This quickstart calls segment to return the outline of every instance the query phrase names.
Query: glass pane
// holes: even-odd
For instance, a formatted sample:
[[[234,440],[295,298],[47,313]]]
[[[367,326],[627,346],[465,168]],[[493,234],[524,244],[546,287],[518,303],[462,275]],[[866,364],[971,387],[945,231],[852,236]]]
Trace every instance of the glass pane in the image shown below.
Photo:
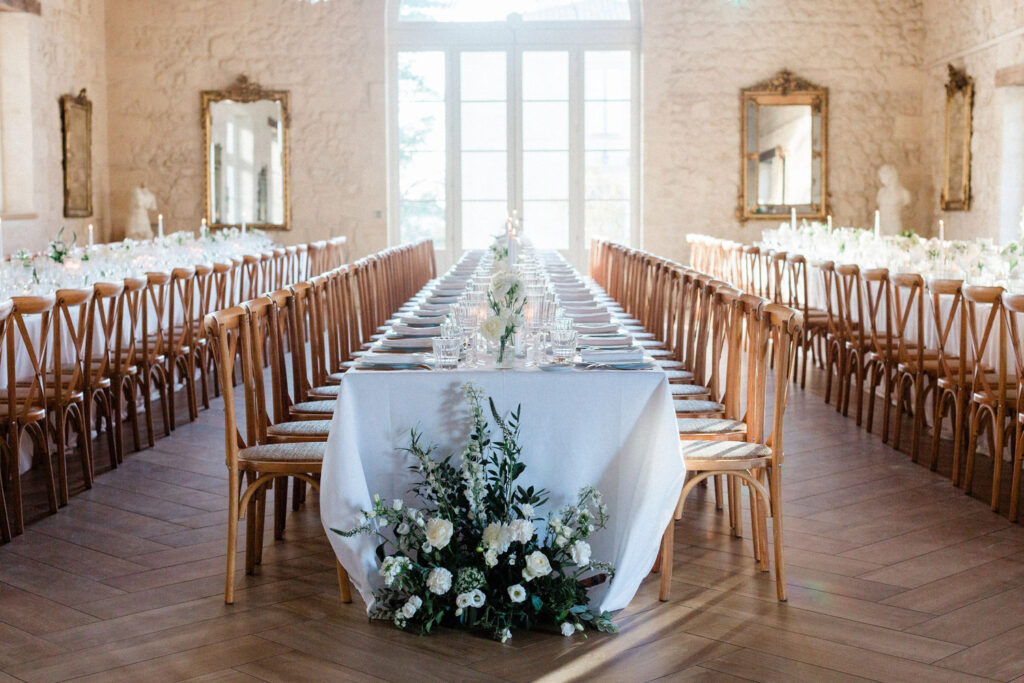
[[[461,99],[465,101],[469,100],[502,101],[506,96],[506,68],[505,64],[506,56],[505,52],[464,52],[460,54],[461,69],[460,73],[461,87]]]
[[[504,150],[506,146],[507,129],[506,124],[506,104],[502,102],[463,103],[461,113],[462,139],[462,150]]]
[[[463,201],[462,206],[462,248],[467,249],[479,249],[486,248],[493,240],[495,235],[502,233],[508,213],[506,201]]]
[[[523,212],[524,230],[538,249],[569,249],[569,234],[568,201],[534,201],[524,200],[524,208]]]
[[[507,196],[507,167],[506,156],[504,152],[465,152],[462,156],[462,197],[467,200],[480,199],[500,200],[504,202]]]
[[[524,198],[528,200],[543,199],[568,199],[569,158],[567,152],[532,152],[528,151],[523,153],[523,188]]]
[[[523,148],[527,150],[564,150],[568,148],[568,103],[562,102],[523,102],[522,107],[523,115]]]
[[[592,239],[599,238],[610,239],[628,243],[630,235],[630,201],[587,201],[585,205],[586,239],[588,245]]]
[[[403,101],[399,109],[398,122],[402,150],[441,151],[445,150],[445,131],[444,127],[445,111],[444,103],[410,101]]]
[[[587,149],[611,149],[628,150],[630,146],[630,102],[585,102],[585,145]]]
[[[399,214],[400,238],[405,241],[431,237],[439,250],[444,248],[446,229],[445,188],[446,182],[445,137],[445,57],[443,52],[402,52],[397,55],[399,102],[398,100]]]
[[[474,22],[505,21],[510,14],[519,13],[525,21],[628,21],[631,17],[629,0],[401,0],[399,8],[399,20],[405,21]]]
[[[537,100],[568,100],[568,52],[530,51],[522,53],[523,65],[522,71],[523,85],[523,97],[524,101]]]
[[[586,101],[603,100],[631,100],[631,54],[627,51],[587,51],[584,58],[584,97]]]
[[[588,151],[585,155],[585,199],[623,199],[627,200],[631,197],[630,186],[631,177],[630,168],[630,153],[614,151]]]
[[[443,201],[431,202],[402,200],[400,204],[400,229],[402,241],[411,241],[429,238],[434,239],[435,249],[445,249],[446,222],[445,205]]]

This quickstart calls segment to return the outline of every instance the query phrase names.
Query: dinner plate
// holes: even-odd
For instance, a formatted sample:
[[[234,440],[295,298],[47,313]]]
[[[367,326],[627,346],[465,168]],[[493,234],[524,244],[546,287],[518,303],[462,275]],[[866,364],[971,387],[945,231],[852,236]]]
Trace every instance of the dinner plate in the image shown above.
[[[381,364],[369,363],[363,364],[357,363],[355,367],[361,370],[379,371],[400,370],[430,370],[434,369],[429,364],[423,363],[395,364]]]
[[[574,368],[574,365],[570,363],[542,363],[537,366],[540,370],[548,372],[560,372],[570,370]]]
[[[650,369],[656,367],[654,361],[635,361],[633,362],[602,362],[590,363],[580,362],[575,365],[585,369],[601,369],[624,370],[641,370]]]

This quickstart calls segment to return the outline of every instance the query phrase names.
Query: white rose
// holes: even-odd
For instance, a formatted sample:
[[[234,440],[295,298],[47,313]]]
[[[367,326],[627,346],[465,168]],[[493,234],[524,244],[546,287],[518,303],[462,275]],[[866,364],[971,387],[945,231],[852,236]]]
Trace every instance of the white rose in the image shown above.
[[[433,593],[439,595],[443,595],[451,588],[452,580],[452,575],[450,571],[442,567],[437,567],[432,570],[428,576],[426,583],[428,589]]]
[[[524,581],[529,582],[534,578],[533,574],[530,572],[529,568],[524,568],[521,572],[522,578],[523,576]]]
[[[482,607],[484,605],[486,598],[485,594],[479,589],[475,589],[469,593],[469,597],[471,605],[476,608]]]
[[[504,332],[505,328],[503,321],[499,317],[491,315],[486,318],[481,324],[480,331],[484,338],[493,342],[499,341]]]
[[[456,603],[458,608],[462,609],[471,606],[470,592],[459,594],[456,598]]]
[[[528,543],[533,537],[535,529],[533,523],[527,519],[516,519],[508,526],[512,541],[523,543]]]
[[[484,545],[500,554],[506,551],[511,543],[512,537],[509,527],[496,523],[491,523],[483,530],[482,539]]]
[[[551,567],[548,558],[540,551],[535,551],[526,558],[526,570],[530,573],[532,577],[542,577],[548,575],[551,571]]]
[[[570,550],[570,555],[573,562],[578,566],[585,567],[590,563],[591,551],[591,546],[586,542],[578,539],[572,546]]]
[[[567,637],[571,636],[575,633],[576,629],[571,623],[567,622],[563,622],[561,625],[561,631],[562,635]]]
[[[524,601],[526,597],[526,592],[524,588],[521,584],[514,584],[516,585],[509,586],[507,590],[509,595],[510,601],[514,603],[520,603]]]
[[[431,518],[426,524],[426,536],[427,540],[432,547],[437,549],[441,549],[448,545],[453,532],[453,526],[450,521],[440,518]]]

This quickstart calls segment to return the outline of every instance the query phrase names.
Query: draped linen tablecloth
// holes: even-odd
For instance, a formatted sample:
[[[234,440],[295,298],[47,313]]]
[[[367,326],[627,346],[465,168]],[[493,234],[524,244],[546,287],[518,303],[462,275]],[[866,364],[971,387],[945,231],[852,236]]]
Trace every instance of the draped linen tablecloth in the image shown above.
[[[481,369],[444,371],[351,371],[345,374],[328,437],[321,481],[321,518],[334,550],[367,605],[372,603],[372,591],[382,584],[374,551],[379,539],[367,535],[345,538],[330,530],[355,528],[360,510],[371,508],[371,496],[378,492],[386,499],[403,498],[408,505],[421,506],[407,491],[416,476],[408,470],[413,458],[400,450],[408,445],[410,428],[422,432],[424,444],[438,444],[440,457],[454,452],[456,461],[468,438],[469,420],[460,387],[470,380],[478,384],[503,414],[522,404],[521,429],[522,460],[527,466],[518,483],[549,489],[550,499],[540,515],[574,501],[579,488],[592,483],[602,492],[610,514],[609,526],[592,537],[593,559],[611,562],[618,571],[613,580],[592,589],[592,597],[601,609],[616,610],[626,606],[653,565],[664,533],[680,494],[685,472],[680,452],[674,408],[666,377],[660,370],[640,371],[584,370],[550,373],[526,367],[508,370]]]

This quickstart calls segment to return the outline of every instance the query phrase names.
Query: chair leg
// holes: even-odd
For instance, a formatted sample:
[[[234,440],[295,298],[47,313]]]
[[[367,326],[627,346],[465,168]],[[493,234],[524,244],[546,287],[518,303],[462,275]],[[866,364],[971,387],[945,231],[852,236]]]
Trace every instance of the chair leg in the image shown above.
[[[155,443],[154,433],[155,429],[153,415],[153,409],[151,391],[152,393],[152,384],[150,372],[147,368],[142,374],[141,383],[145,416],[148,433],[148,443],[149,447],[153,447]]]
[[[239,517],[238,503],[239,499],[239,474],[237,470],[233,469],[229,471],[228,522],[227,550],[226,559],[226,570],[225,603],[231,605],[234,601],[234,575],[236,570],[237,552],[237,537]]]
[[[825,347],[825,362],[826,382],[824,398],[825,403],[827,406],[830,402],[833,379],[832,373],[833,357],[832,345],[826,342]]]
[[[933,437],[931,453],[930,466],[931,471],[936,471],[937,469],[941,440],[942,424],[944,416],[943,406],[945,398],[945,394],[937,385],[933,394]]]
[[[729,477],[730,486],[728,492],[731,515],[734,521],[732,529],[734,538],[742,538],[743,534],[743,522],[741,497],[742,481],[735,477]]]
[[[892,445],[894,449],[899,450],[902,439],[903,412],[904,404],[905,384],[902,377],[897,377],[895,388],[895,403],[894,426],[894,432]]]
[[[1009,521],[1013,522],[1017,521],[1020,493],[1021,468],[1024,461],[1024,438],[1018,438],[1014,451],[1011,492],[1010,506],[1008,514]]]
[[[666,601],[670,598],[673,567],[674,545],[674,534],[675,520],[671,518],[663,535],[660,553],[661,557],[661,565],[659,595],[659,600]]]
[[[880,373],[881,367],[878,363],[872,363],[868,381],[868,407],[865,427],[868,434],[872,433],[876,392],[876,387],[883,380]]]
[[[255,548],[256,539],[258,527],[257,496],[253,495],[250,499],[246,507],[246,539],[245,562],[245,573],[252,576],[255,572],[256,558],[257,554]],[[251,472],[246,472],[245,477],[246,487],[251,486],[255,474]]]
[[[66,415],[63,408],[58,407],[55,415],[54,438],[56,448],[58,483],[58,503],[61,508],[69,503],[69,495],[66,452]],[[47,449],[46,457],[49,461],[51,456]]]
[[[960,467],[962,458],[964,435],[963,394],[959,388],[954,396],[952,408],[952,417],[954,425],[954,432],[952,481],[953,485],[960,486]]]
[[[768,474],[769,489],[771,498],[770,507],[772,518],[777,594],[779,601],[787,601],[787,592],[785,580],[785,568],[783,546],[783,520],[781,490],[781,471],[771,470]]]
[[[919,374],[915,376],[914,389],[914,410],[912,430],[911,453],[911,459],[913,463],[917,463],[919,455],[921,435],[924,425],[925,402],[927,395],[922,376]]]
[[[964,488],[965,494],[970,495],[972,491],[973,475],[974,467],[980,416],[980,412],[978,404],[972,402],[970,412],[968,446],[966,457],[966,461],[964,479]]]
[[[1002,453],[1003,449],[1005,424],[1004,413],[1002,406],[999,406],[993,419],[992,431],[994,444],[992,452],[993,468],[991,495],[991,508],[993,512],[998,512],[1000,503],[999,499],[1001,487],[1001,475],[1003,462]]]
[[[754,487],[747,485],[749,503],[751,518],[751,530],[753,554],[755,562],[760,563],[762,558],[762,550],[761,545],[763,541],[761,534],[760,511],[757,501],[757,494]]]
[[[884,370],[885,374],[883,387],[884,397],[882,423],[882,437],[883,443],[888,443],[890,436],[890,427],[892,414],[894,387],[894,381],[896,384],[895,391],[898,396],[899,379],[896,369],[886,366]]]
[[[723,490],[721,476],[717,475],[713,477],[714,483],[715,506],[718,511],[723,510]]]
[[[352,603],[350,580],[347,572],[340,562],[341,561],[336,560],[337,573],[341,602],[347,604]]]
[[[273,481],[275,487],[274,498],[274,536],[275,540],[279,540],[283,539],[286,517],[287,507],[288,477],[279,477]]]
[[[76,420],[79,426],[79,452],[83,474],[84,484],[86,489],[92,489],[94,477],[93,475],[91,425],[90,421],[85,417],[85,405],[91,402],[88,398],[84,400],[82,405],[74,409],[76,413]]]
[[[862,424],[863,401],[864,395],[864,376],[865,368],[859,357],[856,369],[857,394],[856,399],[856,423],[858,427]]]

